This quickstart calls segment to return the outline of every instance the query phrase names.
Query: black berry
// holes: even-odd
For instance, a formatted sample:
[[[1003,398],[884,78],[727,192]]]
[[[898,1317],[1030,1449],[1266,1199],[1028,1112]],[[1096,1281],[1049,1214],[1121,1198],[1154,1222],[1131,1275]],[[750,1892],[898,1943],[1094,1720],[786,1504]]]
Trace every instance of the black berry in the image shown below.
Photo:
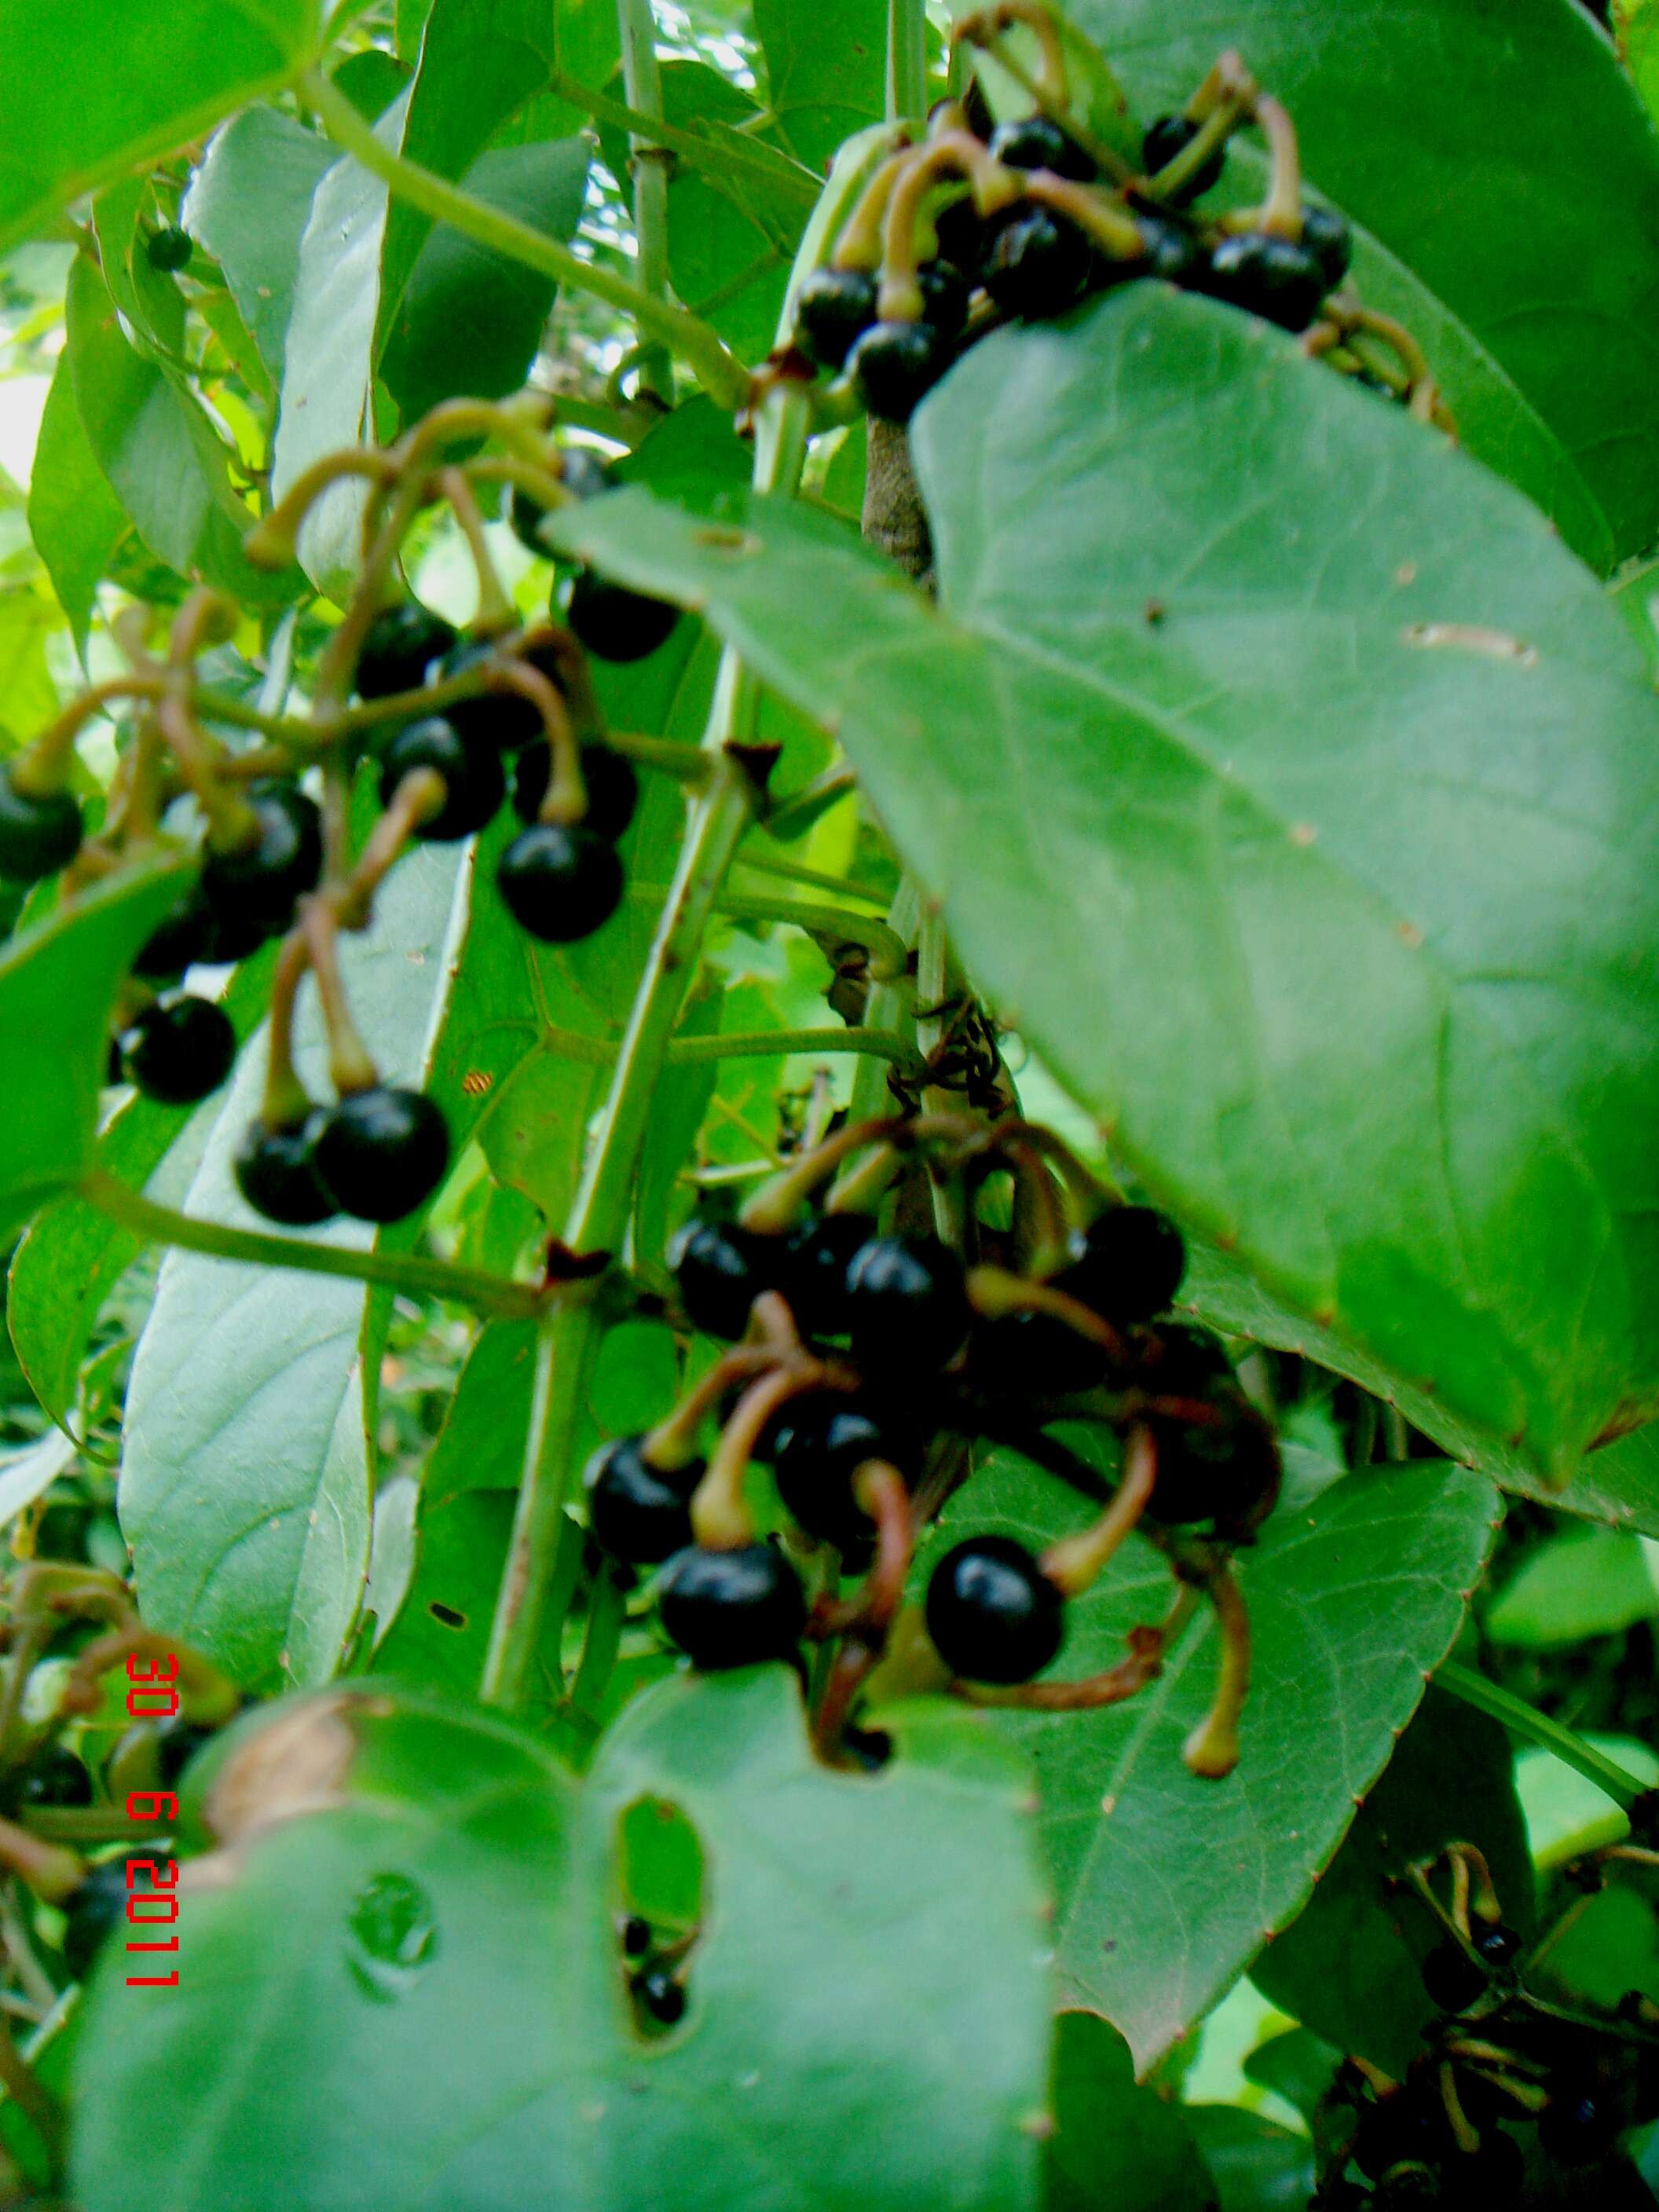
[[[238,1049],[234,1030],[228,1017],[219,1005],[184,992],[165,996],[142,1010],[119,1037],[123,1076],[150,1100],[170,1106],[194,1103],[217,1089],[228,1077]]]
[[[1043,209],[1035,209],[1001,228],[983,266],[983,285],[1003,312],[1030,319],[1047,319],[1060,314],[1076,300],[1095,263],[1089,241],[1076,226]]]
[[[492,745],[503,753],[513,753],[545,735],[545,723],[538,708],[529,697],[509,688],[484,691],[474,697],[451,702],[442,711],[445,716],[468,742]],[[495,660],[499,650],[496,640],[463,640],[428,669],[428,680],[436,683],[466,675]],[[557,665],[547,647],[531,642],[513,654],[546,677],[556,690],[562,689]]]
[[[1064,1602],[1060,1590],[1042,1572],[1035,1557],[1013,1539],[988,1534],[957,1544],[939,1564],[930,1578],[926,1603],[927,1627],[934,1646],[954,1674],[973,1680],[1007,1685],[1029,1680],[1048,1666],[1059,1652],[1064,1636]]]
[[[170,1852],[164,1847],[145,1845],[94,1865],[65,1904],[66,1923],[64,1937],[64,1954],[70,1969],[77,1979],[84,1978],[100,1948],[118,1925],[127,1924],[126,1904],[129,1895],[155,1892],[159,1887],[148,1873],[137,1876],[130,1890],[127,1876],[129,1863],[149,1861],[164,1870],[172,1863]],[[164,1881],[159,1888],[167,1892],[172,1886]]]
[[[1480,1965],[1468,1958],[1458,1946],[1448,1940],[1438,1944],[1425,1958],[1421,1969],[1422,1984],[1431,2002],[1443,2013],[1459,2013],[1475,2002],[1486,1991],[1488,1979]]]
[[[887,322],[873,325],[855,343],[847,362],[862,402],[870,415],[896,422],[907,422],[917,404],[949,368],[954,356],[954,341],[925,322],[906,323]]]
[[[1312,321],[1328,288],[1318,255],[1304,243],[1268,233],[1248,233],[1223,238],[1212,254],[1206,289],[1230,304],[1257,314],[1286,330],[1300,333]]]
[[[448,1164],[450,1147],[447,1127],[439,1106],[421,1092],[379,1085],[349,1095],[314,1115],[310,1125],[312,1160],[317,1178],[339,1210],[361,1219],[383,1224],[402,1219],[419,1207],[441,1184]]]
[[[853,1477],[866,1460],[894,1461],[896,1449],[881,1423],[868,1410],[842,1394],[802,1396],[785,1407],[775,1439],[774,1466],[778,1494],[788,1511],[806,1533],[842,1548],[869,1539],[871,1522],[854,1495]]]
[[[1473,1923],[1471,1933],[1472,1947],[1484,1963],[1492,1970],[1502,1970],[1512,1964],[1522,1948],[1520,1936],[1504,1923],[1484,1923],[1477,1921]]]
[[[1353,246],[1352,229],[1346,219],[1334,209],[1310,203],[1302,209],[1302,244],[1317,258],[1327,291],[1335,289],[1347,274],[1352,264]]]
[[[1142,216],[1138,222],[1145,257],[1132,272],[1166,281],[1182,287],[1196,284],[1207,271],[1207,258],[1204,248],[1194,234],[1179,224],[1154,216]]]
[[[500,754],[495,746],[465,738],[444,715],[431,715],[404,726],[392,739],[384,755],[380,787],[382,805],[389,806],[404,777],[420,768],[433,769],[442,777],[447,795],[441,808],[418,825],[416,834],[425,841],[447,841],[467,836],[485,826],[499,809],[505,793],[505,778]]]
[[[940,258],[960,270],[976,274],[1006,212],[988,220],[981,216],[970,193],[940,210],[934,217],[934,230]]]
[[[1091,1223],[1072,1263],[1054,1278],[1054,1286],[1073,1297],[1114,1325],[1122,1327],[1149,1320],[1170,1306],[1185,1273],[1185,1244],[1174,1224],[1154,1209],[1139,1206],[1108,1208]]]
[[[145,241],[146,258],[151,268],[160,273],[177,273],[187,266],[192,256],[192,240],[184,229],[177,226],[168,226],[152,232]]]
[[[447,620],[418,603],[410,601],[383,609],[372,621],[360,653],[356,671],[356,688],[362,699],[373,701],[421,688],[432,665],[456,647],[459,634]]]
[[[639,787],[636,773],[626,756],[601,743],[590,743],[580,747],[580,763],[588,805],[580,826],[611,842],[617,842],[630,826],[638,805]],[[530,745],[520,754],[514,764],[512,801],[515,813],[527,824],[536,822],[550,780],[551,760],[546,745]]]
[[[659,1583],[659,1601],[663,1626],[670,1638],[701,1671],[718,1671],[785,1656],[796,1644],[805,1622],[805,1596],[793,1567],[774,1546],[755,1542],[732,1550],[714,1551],[688,1547],[667,1564]]]
[[[92,1803],[94,1795],[92,1778],[83,1761],[61,1745],[54,1743],[46,1745],[27,1765],[20,1778],[16,1801],[22,1808],[80,1808]]]
[[[568,626],[586,649],[599,659],[625,665],[645,658],[661,647],[677,627],[680,611],[675,606],[606,579],[586,568],[574,579],[565,613]]]
[[[613,844],[585,826],[536,823],[520,832],[503,851],[497,866],[497,884],[504,902],[518,923],[540,942],[573,944],[594,934],[616,911],[625,890],[623,866]]]
[[[847,1270],[854,1256],[873,1235],[875,1224],[869,1217],[848,1212],[826,1215],[801,1225],[788,1237],[787,1282],[782,1285],[798,1327],[806,1335],[831,1336],[844,1334],[851,1323],[847,1290]]]
[[[1200,125],[1182,114],[1169,114],[1158,118],[1147,130],[1143,143],[1143,166],[1150,177],[1172,162],[1197,136]],[[1218,149],[1183,185],[1169,196],[1170,204],[1185,204],[1212,189],[1220,178],[1224,162],[1224,152]]]
[[[153,932],[134,960],[133,972],[143,979],[159,981],[178,976],[191,965],[211,959],[216,949],[216,934],[213,916],[199,890],[194,888],[184,896]]]
[[[705,1469],[702,1460],[668,1472],[650,1465],[644,1457],[644,1437],[633,1435],[605,1445],[591,1458],[583,1475],[588,1498],[589,1525],[595,1540],[611,1557],[634,1565],[657,1565],[693,1542],[689,1502]]]
[[[871,271],[823,268],[816,270],[805,280],[797,300],[794,341],[798,349],[817,366],[834,373],[841,369],[853,344],[877,319],[878,279]]]
[[[83,825],[79,805],[67,791],[36,796],[18,790],[9,767],[0,768],[0,876],[15,883],[33,884],[59,872],[75,858],[82,844]]]
[[[1106,1350],[1049,1313],[1027,1310],[1012,1312],[977,1325],[974,1333],[970,1370],[975,1382],[993,1398],[1060,1397],[1089,1390],[1107,1381],[1113,1364]]]
[[[621,1944],[625,1955],[631,1957],[641,1957],[651,1948],[653,1932],[649,1921],[636,1914],[625,1919],[621,1934]]]
[[[1571,2165],[1585,2164],[1601,2159],[1612,2149],[1619,2132],[1618,2118],[1603,2095],[1592,2085],[1569,2083],[1553,2087],[1549,2103],[1539,2120],[1539,2144],[1547,2155],[1559,2162]]]
[[[1148,1510],[1152,1518],[1171,1527],[1213,1521],[1231,1528],[1247,1524],[1279,1480],[1278,1453],[1271,1432],[1237,1392],[1212,1393],[1210,1402],[1218,1418],[1209,1423],[1152,1422],[1158,1455],[1156,1480]]]
[[[564,489],[577,501],[586,501],[615,487],[609,464],[592,447],[572,447],[562,449],[556,458],[556,472]],[[540,526],[548,512],[524,487],[514,485],[507,512],[510,526],[527,550],[544,559],[551,557],[549,548],[540,536]]]
[[[1092,182],[1098,173],[1094,161],[1059,125],[1041,113],[997,126],[989,141],[989,152],[1006,166],[1028,170],[1044,170],[1077,182]]]
[[[941,258],[924,263],[916,272],[924,302],[923,320],[942,337],[951,340],[959,337],[967,319],[971,291],[969,282],[958,268]]]
[[[257,1120],[246,1129],[233,1160],[234,1176],[246,1202],[265,1218],[286,1226],[310,1226],[331,1218],[338,1209],[319,1180],[313,1165],[311,1122],[285,1128],[270,1127]]]
[[[860,1249],[848,1267],[847,1282],[852,1346],[855,1359],[866,1373],[875,1376],[935,1372],[945,1366],[963,1341],[969,1317],[960,1261],[945,1246],[932,1237],[894,1236],[871,1239]]]
[[[664,2027],[673,2026],[684,2015],[687,2002],[685,1990],[671,1971],[663,1967],[652,1967],[637,1976],[633,1985],[636,1997],[649,2017]]]
[[[779,1286],[781,1257],[778,1242],[733,1224],[695,1215],[679,1228],[669,1244],[667,1259],[689,1319],[698,1330],[719,1339],[735,1340],[745,1332],[753,1300],[763,1291]]]
[[[1148,1392],[1158,1395],[1192,1398],[1206,1398],[1215,1382],[1232,1380],[1232,1367],[1219,1338],[1199,1326],[1165,1320],[1142,1342],[1139,1377]]]
[[[202,890],[222,934],[228,928],[243,945],[246,933],[256,929],[264,937],[288,929],[297,898],[315,887],[322,866],[322,833],[319,811],[310,799],[289,784],[266,782],[253,785],[247,797],[257,824],[252,840],[240,849],[209,854],[202,878]]]

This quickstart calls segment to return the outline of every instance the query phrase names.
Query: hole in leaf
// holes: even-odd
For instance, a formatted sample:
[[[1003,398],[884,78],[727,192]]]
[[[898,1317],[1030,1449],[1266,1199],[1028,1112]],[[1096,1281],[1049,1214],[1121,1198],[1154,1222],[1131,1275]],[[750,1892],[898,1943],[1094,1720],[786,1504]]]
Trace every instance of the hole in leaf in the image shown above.
[[[431,1601],[428,1608],[431,1615],[442,1625],[453,1630],[461,1631],[468,1627],[468,1619],[465,1613],[437,1601]]]
[[[636,2027],[646,2039],[659,2038],[676,2027],[689,2006],[690,1964],[704,1915],[705,1857],[696,1832],[678,1806],[649,1795],[636,1800],[623,1811],[617,1826],[617,1897],[614,1920],[619,1959]]]

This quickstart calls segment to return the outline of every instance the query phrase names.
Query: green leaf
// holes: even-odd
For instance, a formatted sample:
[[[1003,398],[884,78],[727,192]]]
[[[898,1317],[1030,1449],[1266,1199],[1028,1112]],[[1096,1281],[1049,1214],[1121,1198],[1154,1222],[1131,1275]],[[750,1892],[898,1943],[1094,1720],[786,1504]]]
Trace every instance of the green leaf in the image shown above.
[[[869,2212],[1023,2212],[1036,2196],[1032,2119],[1043,2097],[1048,2022],[1038,1892],[1018,1770],[969,1716],[936,1705],[906,1720],[904,1749],[877,1781],[826,1771],[811,1756],[791,1677],[773,1668],[662,1685],[625,1712],[580,1788],[539,1744],[500,1723],[374,1688],[286,1711],[274,1723],[333,1767],[332,1808],[270,1826],[183,1884],[179,1990],[149,1991],[142,2037],[115,1965],[94,1989],[79,2063],[75,2191],[86,2212],[125,2212],[137,2198],[181,2212],[259,2202],[277,2171],[294,2212],[433,2197],[458,2212],[517,2212],[531,2175],[549,2203],[598,2211],[827,2212],[855,2202]],[[702,1875],[684,2027],[647,2039],[627,1997],[617,1922],[635,1898],[635,1832],[666,1805]],[[812,2096],[783,2057],[811,2038]],[[263,1747],[258,1729],[243,1735],[240,1771],[252,1778]],[[139,2121],[167,2081],[166,2123]]]
[[[1044,2202],[1048,2212],[1092,2212],[1109,2205],[1113,2212],[1206,2212],[1211,2198],[1207,2173],[1182,2112],[1152,2089],[1137,2087],[1129,2049],[1112,2028],[1091,2014],[1063,2011],[1057,2021],[1054,2070],[1055,2132],[1044,2148]]]
[[[1387,0],[1311,9],[1297,0],[1227,0],[1199,14],[1170,9],[1166,0],[1073,0],[1073,16],[1112,57],[1142,119],[1183,104],[1223,49],[1231,46],[1294,115],[1308,175],[1376,240],[1359,252],[1356,274],[1367,301],[1414,324],[1473,451],[1519,481],[1600,567],[1650,545],[1659,521],[1659,352],[1653,322],[1659,225],[1659,141],[1601,34],[1580,9],[1547,0],[1494,10],[1486,0],[1453,0],[1404,15]],[[1457,189],[1443,191],[1431,165],[1401,153],[1431,143],[1456,149]],[[1539,130],[1540,88],[1547,88],[1549,128]],[[1594,146],[1593,174],[1586,176],[1581,149]]]
[[[82,893],[0,950],[0,1035],[25,1041],[33,1063],[52,1071],[50,1082],[10,1081],[0,1093],[0,1242],[9,1237],[41,1201],[77,1182],[91,1162],[112,1012],[133,957],[187,879],[180,861],[167,854],[129,868]]]
[[[42,12],[33,0],[0,0],[0,50],[13,57],[0,96],[0,252],[44,222],[52,210],[152,156],[204,134],[219,115],[292,77],[309,59],[319,36],[317,0],[259,0],[228,9],[213,0],[155,0],[137,9],[126,0],[77,0],[75,7]]]
[[[886,0],[756,0],[753,24],[765,58],[769,106],[798,158],[821,175],[842,141],[884,116],[888,12]]]
[[[1313,2150],[1310,2141],[1253,2113],[1231,2106],[1215,2105],[1188,2107],[1188,2118],[1216,2188],[1216,2212],[1306,2212],[1316,2179]]]
[[[1159,1680],[1126,1705],[1079,1713],[998,1713],[994,1723],[1033,1753],[1038,1771],[1042,1827],[1060,1901],[1054,1936],[1065,2001],[1105,2014],[1127,2037],[1142,2070],[1212,2003],[1265,1941],[1297,1911],[1422,1694],[1425,1678],[1452,1644],[1492,1535],[1497,1503],[1490,1484],[1468,1471],[1419,1462],[1399,1473],[1353,1476],[1272,1519],[1238,1569],[1254,1630],[1254,1688],[1243,1717],[1240,1765],[1224,1783],[1197,1779],[1183,1767],[1180,1747],[1206,1711],[1214,1691],[1216,1643],[1207,1611],[1176,1642]],[[1012,1453],[996,1452],[944,1511],[928,1557],[972,1532],[1003,1530],[1035,1549],[1090,1518],[1088,1504]],[[1084,1678],[1118,1662],[1133,1626],[1158,1621],[1170,1605],[1170,1571],[1156,1553],[1135,1545],[1085,1598],[1072,1601],[1060,1674]]]
[[[47,656],[47,641],[59,623],[49,598],[26,586],[0,592],[0,727],[13,741],[5,750],[16,750],[55,714],[59,702]]]
[[[1486,1632],[1497,1643],[1527,1649],[1543,1649],[1621,1632],[1642,1620],[1659,1615],[1659,1587],[1653,1565],[1659,1547],[1639,1536],[1606,1529],[1562,1534],[1528,1551],[1516,1571],[1495,1595],[1483,1616]]]
[[[279,386],[283,374],[284,343],[300,275],[301,246],[318,186],[338,158],[329,142],[272,107],[254,106],[236,118],[216,136],[182,204],[185,226],[218,263],[267,370]]]
[[[1659,119],[1659,8],[1655,0],[1613,0],[1612,16],[1618,34],[1619,45],[1637,88],[1650,114]]]
[[[29,489],[28,518],[30,532],[75,637],[77,649],[83,656],[98,586],[128,527],[125,514],[114,495],[88,440],[74,392],[72,357],[66,352],[59,359],[42,420]]]
[[[1276,1294],[1562,1480],[1597,1434],[1639,1417],[1659,1389],[1659,1309],[1639,1223],[1659,1194],[1641,1133],[1659,1113],[1653,985],[1659,904],[1644,826],[1659,805],[1659,717],[1639,650],[1596,585],[1520,497],[1402,416],[1307,362],[1281,333],[1210,302],[1137,288],[1060,326],[1000,332],[974,350],[919,412],[912,441],[936,532],[944,617],[818,515],[760,501],[715,528],[621,494],[553,523],[554,541],[702,605],[788,698],[837,729],[907,863],[942,903],[956,947],[1001,1015],[1028,1036],[1157,1196],[1232,1252]]]
[[[286,1273],[176,1251],[167,1255],[130,1383],[118,1506],[146,1620],[183,1638],[249,1687],[327,1680],[351,1631],[367,1570],[369,1535],[369,1460],[362,1352],[368,1294],[352,1280],[308,1277],[301,1289]],[[400,864],[380,894],[372,930],[343,944],[342,968],[368,1046],[389,1080],[415,1081],[448,991],[451,930],[465,908],[456,848],[425,846]],[[230,1175],[231,1155],[258,1106],[265,1068],[262,1045],[246,1052],[189,1195],[188,1212],[252,1226]],[[325,1091],[325,1052],[312,993],[301,1004],[299,1066],[314,1096]],[[349,1222],[319,1232],[331,1243],[367,1244],[372,1232]]]
[[[1486,1855],[1507,1921],[1524,1936],[1534,1925],[1533,1875],[1526,1829],[1515,1792],[1509,1738],[1498,1724],[1432,1687],[1376,1789],[1367,1796],[1334,1861],[1324,1870],[1305,1910],[1253,1962],[1250,1976],[1263,1994],[1329,2042],[1402,2077],[1436,2012],[1419,1980],[1420,1966],[1441,1932],[1425,1905],[1401,1881],[1408,1865],[1431,1859],[1452,1840],[1475,1843]]]
[[[1630,1823],[1626,1810],[1588,1778],[1540,1746],[1522,1747],[1515,1759],[1515,1781],[1534,1861],[1540,1869],[1552,1869],[1622,1839],[1629,1833]],[[1629,1737],[1591,1733],[1583,1740],[1650,1787],[1659,1785],[1659,1758],[1649,1746]]]

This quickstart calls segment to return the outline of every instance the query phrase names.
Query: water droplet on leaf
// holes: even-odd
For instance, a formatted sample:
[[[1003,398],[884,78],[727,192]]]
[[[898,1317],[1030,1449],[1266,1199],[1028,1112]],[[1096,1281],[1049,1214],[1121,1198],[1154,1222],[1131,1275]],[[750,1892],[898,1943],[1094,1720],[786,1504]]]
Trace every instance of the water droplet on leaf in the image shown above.
[[[365,1994],[387,2002],[408,1994],[429,1964],[436,1947],[436,1923],[431,1901],[421,1887],[404,1875],[386,1872],[369,1877],[356,1893],[348,1918],[345,1952],[348,1966]]]

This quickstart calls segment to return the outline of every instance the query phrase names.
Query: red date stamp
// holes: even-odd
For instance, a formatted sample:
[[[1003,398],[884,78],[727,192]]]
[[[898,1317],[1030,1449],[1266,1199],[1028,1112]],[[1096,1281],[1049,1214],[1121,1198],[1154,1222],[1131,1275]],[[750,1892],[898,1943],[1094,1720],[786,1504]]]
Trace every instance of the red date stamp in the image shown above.
[[[128,1954],[178,1954],[178,1865],[170,1856],[151,1859],[131,1856],[125,1863],[127,1942]],[[125,1661],[129,1682],[126,1703],[130,1719],[161,1721],[174,1718],[179,1709],[176,1656],[170,1654],[158,1662],[144,1662],[135,1653]],[[133,1791],[127,1796],[126,1812],[134,1823],[174,1823],[178,1814],[178,1799],[171,1790]],[[180,1978],[176,1966],[166,1973],[128,1972],[128,1987],[177,1987]]]

